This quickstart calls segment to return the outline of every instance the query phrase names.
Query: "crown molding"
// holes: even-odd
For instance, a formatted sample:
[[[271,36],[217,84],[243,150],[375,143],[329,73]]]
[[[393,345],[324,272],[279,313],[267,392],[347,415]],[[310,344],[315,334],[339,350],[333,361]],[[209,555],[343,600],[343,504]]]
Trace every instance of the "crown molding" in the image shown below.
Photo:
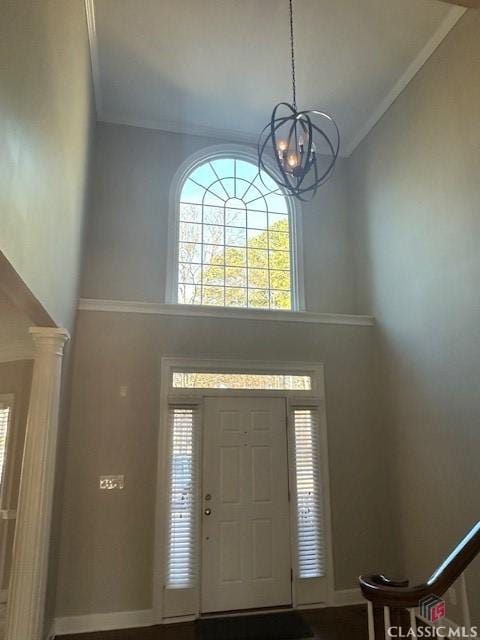
[[[239,142],[249,144],[256,144],[258,140],[258,132],[252,133],[172,121],[160,118],[159,119],[145,120],[125,115],[111,113],[104,111],[101,84],[97,34],[95,16],[95,0],[85,0],[93,82],[97,117],[97,121],[190,135],[209,137],[232,142]],[[366,137],[432,55],[448,34],[468,9],[461,6],[452,6],[450,10],[438,28],[412,62],[397,81],[372,114],[351,139],[346,141],[341,150],[340,157],[349,157]]]
[[[85,7],[88,33],[90,53],[92,76],[94,91],[94,97],[97,119],[102,111],[103,105],[102,90],[101,86],[100,71],[98,48],[98,42],[96,26],[95,11],[94,0],[85,0]]]
[[[463,7],[453,6],[438,28],[419,53],[388,93],[379,104],[365,123],[353,137],[351,141],[345,146],[345,154],[348,158],[366,137],[379,121],[436,50],[467,10]]]
[[[122,116],[106,113],[100,113],[97,119],[100,122],[124,125],[136,127],[197,136],[208,137],[230,142],[236,142],[257,145],[258,141],[258,134],[201,125],[197,125],[172,121],[164,119],[146,120],[126,116]]]
[[[441,0],[441,1],[449,4],[460,5],[464,7],[469,8],[480,9],[480,0]]]
[[[319,324],[368,326],[372,326],[376,323],[372,316],[362,315],[292,311],[270,310],[199,306],[191,305],[155,303],[115,300],[97,299],[79,299],[78,311],[132,313],[174,316],[179,317],[200,317],[268,321],[295,322]]]

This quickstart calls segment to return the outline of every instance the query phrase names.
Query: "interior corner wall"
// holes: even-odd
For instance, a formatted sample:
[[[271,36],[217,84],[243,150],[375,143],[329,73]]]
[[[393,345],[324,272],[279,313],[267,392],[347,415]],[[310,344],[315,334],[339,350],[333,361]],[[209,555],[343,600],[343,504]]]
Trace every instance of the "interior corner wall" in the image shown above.
[[[0,26],[0,58],[7,63],[0,66],[1,103],[0,158],[0,206],[1,224],[0,249],[25,283],[58,325],[71,329],[76,305],[82,248],[84,208],[92,115],[92,89],[86,16],[83,0],[58,1],[4,0],[2,4]]]
[[[393,504],[404,570],[408,578],[424,581],[480,516],[480,428],[480,306],[479,302],[480,244],[480,11],[469,10],[349,160],[352,228],[356,240],[357,310],[375,314],[377,321],[379,367],[386,407],[384,426],[389,432],[396,489]],[[466,572],[474,621],[480,624],[480,558]],[[447,597],[447,616],[461,621],[460,614]]]

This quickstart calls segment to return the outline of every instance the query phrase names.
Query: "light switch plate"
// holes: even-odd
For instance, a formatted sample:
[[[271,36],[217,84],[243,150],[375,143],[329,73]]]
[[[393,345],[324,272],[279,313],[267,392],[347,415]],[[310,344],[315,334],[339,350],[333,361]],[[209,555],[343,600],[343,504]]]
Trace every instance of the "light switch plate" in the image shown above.
[[[99,479],[99,488],[102,490],[112,490],[117,489],[119,490],[124,489],[124,475],[102,475]]]

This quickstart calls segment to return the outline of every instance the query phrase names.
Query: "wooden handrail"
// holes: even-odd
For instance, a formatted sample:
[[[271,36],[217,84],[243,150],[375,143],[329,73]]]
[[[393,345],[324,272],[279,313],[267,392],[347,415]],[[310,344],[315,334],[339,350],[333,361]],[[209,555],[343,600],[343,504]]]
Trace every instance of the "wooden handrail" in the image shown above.
[[[480,551],[480,520],[462,540],[425,583],[411,587],[408,586],[408,581],[394,581],[382,575],[360,576],[359,581],[361,590],[365,598],[376,606],[385,606],[395,608],[409,608],[418,606],[420,600],[431,595],[442,596],[462,574]]]

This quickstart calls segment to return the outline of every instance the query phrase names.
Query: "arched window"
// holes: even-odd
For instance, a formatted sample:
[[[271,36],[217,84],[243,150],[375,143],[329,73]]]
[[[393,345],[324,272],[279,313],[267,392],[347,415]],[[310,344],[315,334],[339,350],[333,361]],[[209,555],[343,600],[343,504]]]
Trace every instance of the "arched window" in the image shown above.
[[[294,208],[290,198],[282,193],[272,179],[263,172],[260,177],[255,159],[245,156],[230,154],[205,157],[184,174],[176,195],[177,224],[176,253],[175,301],[182,304],[289,310],[299,308],[298,301],[294,220]]]

